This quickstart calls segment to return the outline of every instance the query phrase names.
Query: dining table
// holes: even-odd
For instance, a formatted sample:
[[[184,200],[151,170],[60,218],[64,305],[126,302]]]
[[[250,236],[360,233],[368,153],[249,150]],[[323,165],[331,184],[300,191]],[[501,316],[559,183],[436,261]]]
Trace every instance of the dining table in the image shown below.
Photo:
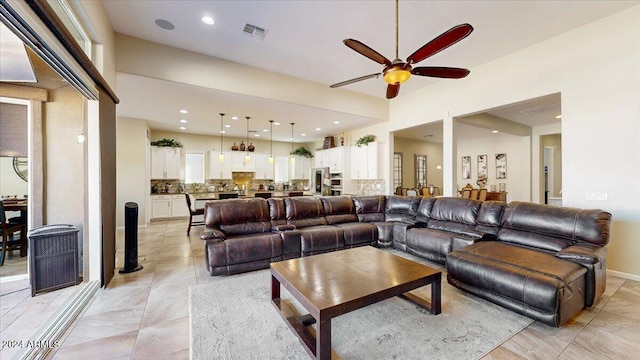
[[[25,199],[5,199],[3,202],[5,212],[19,212],[21,220],[25,223],[25,230],[26,228],[28,208],[28,201]],[[27,256],[27,237],[26,233],[21,231],[20,238],[21,242],[20,249],[20,256],[23,257]],[[6,217],[10,218],[9,216]]]

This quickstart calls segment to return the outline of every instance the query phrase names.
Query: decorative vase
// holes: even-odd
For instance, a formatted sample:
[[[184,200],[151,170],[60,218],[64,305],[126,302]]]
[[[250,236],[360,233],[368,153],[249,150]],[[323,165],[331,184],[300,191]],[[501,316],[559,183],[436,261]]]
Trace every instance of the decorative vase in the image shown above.
[[[245,151],[245,145],[243,141],[241,141],[241,143],[239,147],[240,152],[241,151]]]
[[[234,144],[233,142],[233,146],[231,148],[232,151],[238,151],[238,147],[235,142]]]
[[[250,143],[247,148],[247,149],[249,152],[253,152],[255,149],[255,148],[252,143]]]

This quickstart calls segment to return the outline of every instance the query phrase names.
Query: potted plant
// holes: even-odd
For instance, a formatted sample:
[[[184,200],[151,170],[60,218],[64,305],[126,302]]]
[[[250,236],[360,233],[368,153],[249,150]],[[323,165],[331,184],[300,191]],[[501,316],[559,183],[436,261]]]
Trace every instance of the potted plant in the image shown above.
[[[183,147],[182,143],[179,140],[173,139],[164,138],[156,141],[152,141],[151,144],[152,146],[163,147],[181,148]]]
[[[310,151],[305,148],[305,147],[302,146],[291,152],[290,151],[290,155],[296,156],[309,158],[313,158],[314,156]]]
[[[375,135],[370,134],[362,136],[358,139],[357,140],[355,144],[357,147],[366,146],[370,143],[375,141],[376,139]]]

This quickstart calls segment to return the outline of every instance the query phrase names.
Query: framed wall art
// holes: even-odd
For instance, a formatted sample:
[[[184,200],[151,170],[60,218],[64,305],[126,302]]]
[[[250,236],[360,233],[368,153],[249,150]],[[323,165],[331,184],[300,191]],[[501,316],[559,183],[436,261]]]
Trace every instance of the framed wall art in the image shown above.
[[[471,179],[471,156],[463,156],[462,159],[462,178],[465,179]]]
[[[487,155],[478,155],[477,158],[478,174],[478,178],[481,178],[488,179],[488,159]]]
[[[500,153],[495,155],[496,163],[496,179],[506,179],[507,177],[507,154],[505,153]]]

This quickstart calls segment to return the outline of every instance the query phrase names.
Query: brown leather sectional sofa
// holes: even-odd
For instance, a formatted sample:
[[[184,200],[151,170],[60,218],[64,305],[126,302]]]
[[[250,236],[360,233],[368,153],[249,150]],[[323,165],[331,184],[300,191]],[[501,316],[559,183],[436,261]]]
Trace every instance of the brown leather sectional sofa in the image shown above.
[[[609,239],[610,214],[601,210],[589,210],[551,207],[529,203],[482,202],[459,198],[430,198],[390,196],[297,197],[267,200],[259,198],[210,202],[206,205],[205,222],[207,229],[200,237],[205,241],[205,260],[211,275],[230,274],[269,267],[270,262],[367,245],[395,248],[447,266],[448,283],[519,313],[552,326],[558,326],[586,307],[596,303],[606,287],[606,245]]]

